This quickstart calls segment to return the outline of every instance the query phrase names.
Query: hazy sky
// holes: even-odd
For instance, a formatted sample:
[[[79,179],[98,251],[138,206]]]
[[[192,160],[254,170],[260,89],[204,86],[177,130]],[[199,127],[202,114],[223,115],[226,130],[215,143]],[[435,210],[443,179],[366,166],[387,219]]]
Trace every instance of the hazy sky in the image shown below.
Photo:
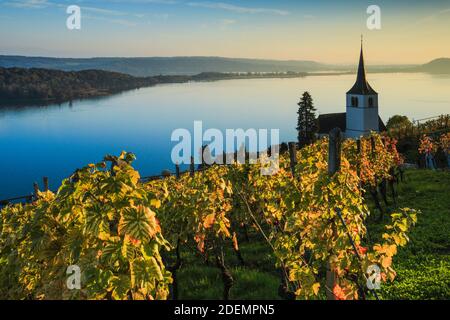
[[[346,1],[326,0],[307,1],[293,0],[268,1],[264,0],[144,0],[0,0],[0,54],[11,54],[74,57],[114,56],[216,56],[256,58],[312,60],[328,63],[354,63],[358,55],[360,34],[364,34],[367,60],[369,64],[398,63],[423,63],[439,57],[450,57],[450,0],[409,1],[401,0]],[[71,31],[66,28],[66,7],[73,4],[80,6],[82,10],[82,29]],[[369,31],[366,26],[367,7],[373,4],[381,7],[382,30]]]

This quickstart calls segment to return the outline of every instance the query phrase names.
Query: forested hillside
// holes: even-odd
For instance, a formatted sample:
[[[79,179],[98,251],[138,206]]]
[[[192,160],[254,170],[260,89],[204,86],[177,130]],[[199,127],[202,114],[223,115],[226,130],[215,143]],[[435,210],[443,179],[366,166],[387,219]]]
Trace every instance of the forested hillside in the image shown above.
[[[138,78],[123,74],[96,70],[90,70],[75,72],[68,72],[42,69],[0,68],[0,104],[4,104],[10,102],[19,102],[34,101],[38,102],[53,101],[61,102],[71,100],[106,95],[132,89],[153,85],[157,83],[159,79],[153,78]]]
[[[264,78],[279,77],[303,77],[309,74],[292,72],[284,73],[225,73],[205,72],[195,75],[161,75],[150,77],[136,77],[125,74],[98,70],[72,71],[68,72],[64,71],[46,69],[0,68],[0,105],[28,105],[58,103],[72,100],[104,96],[120,92],[163,83],[181,83],[191,81],[208,81],[238,79]]]

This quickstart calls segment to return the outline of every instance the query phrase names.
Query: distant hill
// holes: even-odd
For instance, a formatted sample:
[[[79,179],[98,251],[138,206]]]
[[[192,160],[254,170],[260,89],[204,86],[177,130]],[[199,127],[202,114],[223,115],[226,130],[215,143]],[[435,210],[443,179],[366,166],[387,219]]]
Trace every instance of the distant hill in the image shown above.
[[[35,68],[54,69],[66,71],[77,71],[93,69],[129,74],[138,77],[143,77],[161,75],[195,75],[204,72],[228,73],[233,72],[304,72],[325,71],[333,68],[330,66],[312,61],[282,61],[274,60],[242,59],[215,57],[160,57],[138,58],[89,58],[83,59],[35,57],[15,56],[4,56],[0,55],[0,67],[9,68],[13,67],[26,68]]]
[[[123,74],[104,71],[92,70],[88,70],[76,72],[66,72],[57,70],[37,69],[9,68],[0,68],[0,105],[18,105],[34,103],[43,104],[54,102],[62,102],[77,99],[109,95],[115,93],[119,92],[157,84],[160,80],[153,78],[138,78]]]
[[[205,72],[194,75],[162,75],[147,77],[136,77],[126,74],[101,70],[64,71],[51,69],[35,68],[0,68],[0,106],[12,106],[45,105],[53,103],[60,103],[72,100],[105,96],[124,91],[166,83],[184,83],[190,81],[209,81],[239,79],[307,77],[308,73],[297,73],[293,72],[281,73],[241,73],[237,74],[229,73]]]
[[[432,61],[419,67],[419,68],[422,72],[426,72],[436,74],[450,74],[450,58],[440,58]]]

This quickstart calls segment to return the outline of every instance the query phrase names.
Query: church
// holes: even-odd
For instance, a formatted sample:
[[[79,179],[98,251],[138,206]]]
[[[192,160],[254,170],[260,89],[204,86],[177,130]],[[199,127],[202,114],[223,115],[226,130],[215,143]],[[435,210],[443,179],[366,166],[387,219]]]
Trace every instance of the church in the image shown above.
[[[386,127],[379,116],[378,107],[378,93],[371,87],[366,78],[366,74],[364,60],[362,43],[356,82],[352,88],[346,93],[346,112],[341,113],[323,114],[318,117],[319,136],[327,135],[333,129],[337,127],[341,129],[346,138],[357,138],[368,134],[372,131],[378,132],[382,131],[386,131]]]

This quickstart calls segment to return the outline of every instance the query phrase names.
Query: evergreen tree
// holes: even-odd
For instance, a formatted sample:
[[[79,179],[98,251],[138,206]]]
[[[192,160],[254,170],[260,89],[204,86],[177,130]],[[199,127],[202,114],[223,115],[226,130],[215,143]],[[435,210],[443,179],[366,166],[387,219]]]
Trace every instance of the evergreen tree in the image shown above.
[[[316,110],[313,104],[313,100],[309,92],[304,92],[298,104],[299,108],[297,113],[298,115],[297,132],[298,130],[298,140],[300,147],[304,146],[311,143],[315,140],[315,136],[317,131],[317,127]]]

